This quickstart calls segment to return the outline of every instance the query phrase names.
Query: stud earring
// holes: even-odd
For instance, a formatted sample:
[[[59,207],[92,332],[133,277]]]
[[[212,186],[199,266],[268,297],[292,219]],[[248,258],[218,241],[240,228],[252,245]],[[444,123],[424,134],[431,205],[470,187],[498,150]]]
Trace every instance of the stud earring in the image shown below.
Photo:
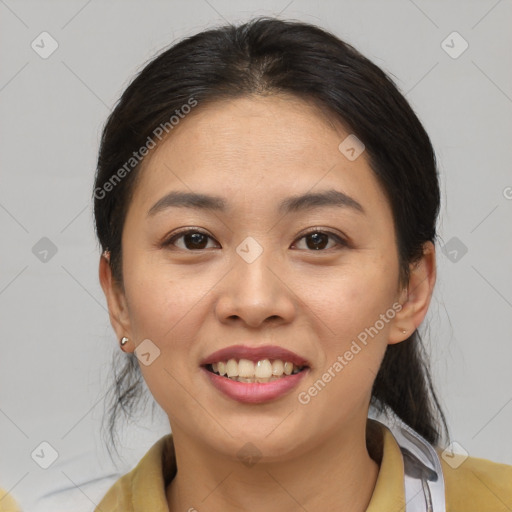
[[[129,340],[130,339],[126,337],[122,337],[120,341],[120,345],[122,350],[124,351],[124,348],[123,348]]]

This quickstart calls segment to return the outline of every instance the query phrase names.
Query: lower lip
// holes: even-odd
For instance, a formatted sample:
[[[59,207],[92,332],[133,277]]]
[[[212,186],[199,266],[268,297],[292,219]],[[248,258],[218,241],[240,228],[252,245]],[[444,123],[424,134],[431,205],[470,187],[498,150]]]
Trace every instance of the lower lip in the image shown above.
[[[307,368],[300,372],[289,376],[279,378],[277,380],[265,383],[246,383],[235,381],[226,377],[221,376],[209,371],[204,367],[200,367],[206,374],[212,384],[220,391],[230,398],[240,402],[256,404],[265,402],[279,398],[292,390],[304,377],[309,369]]]

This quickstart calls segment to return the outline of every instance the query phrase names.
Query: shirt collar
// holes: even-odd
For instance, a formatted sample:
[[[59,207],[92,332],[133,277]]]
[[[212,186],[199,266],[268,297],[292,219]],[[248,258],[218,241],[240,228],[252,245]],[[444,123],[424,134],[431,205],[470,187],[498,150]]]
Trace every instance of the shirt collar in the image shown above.
[[[390,430],[384,424],[368,418],[367,423],[367,435],[370,454],[380,467],[375,487],[366,512],[400,512],[405,510],[404,469],[403,460],[400,449]],[[169,512],[166,497],[166,488],[176,474],[177,468],[172,434],[168,434],[154,444],[132,472],[132,495],[134,512],[149,510],[153,512]]]
[[[367,437],[370,441],[369,446],[370,455],[379,463],[380,467],[375,487],[366,512],[380,512],[384,510],[387,512],[405,512],[405,504],[404,467],[402,454],[399,446],[390,430],[384,424],[368,418],[367,423]],[[378,447],[372,453],[372,446]],[[377,438],[377,442],[373,441]]]

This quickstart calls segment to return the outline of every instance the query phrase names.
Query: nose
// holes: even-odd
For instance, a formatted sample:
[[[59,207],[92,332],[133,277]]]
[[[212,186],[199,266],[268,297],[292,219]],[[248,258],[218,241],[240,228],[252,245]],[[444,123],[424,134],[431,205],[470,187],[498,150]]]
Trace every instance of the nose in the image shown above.
[[[219,295],[215,308],[217,318],[224,323],[232,323],[237,322],[253,328],[261,327],[266,324],[284,324],[292,321],[296,311],[297,298],[293,292],[293,283],[286,282],[286,274],[275,255],[265,250],[253,261],[243,258],[243,252],[235,254],[233,260],[233,267],[219,285]]]

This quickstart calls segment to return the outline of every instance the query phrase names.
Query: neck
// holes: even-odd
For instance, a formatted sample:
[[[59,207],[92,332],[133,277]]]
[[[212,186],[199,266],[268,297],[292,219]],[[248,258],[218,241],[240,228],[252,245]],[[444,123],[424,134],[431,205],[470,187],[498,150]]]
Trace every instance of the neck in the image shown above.
[[[302,509],[311,512],[330,510],[338,512],[362,512],[366,510],[374,489],[380,467],[369,455],[366,443],[366,426],[361,423],[332,436],[317,444],[312,449],[292,458],[280,461],[268,462],[259,461],[252,465],[247,465],[200,445],[183,431],[173,429],[173,435],[178,472],[167,488],[166,493],[170,511],[185,510],[221,510],[228,512],[243,510],[274,512],[295,512]]]

